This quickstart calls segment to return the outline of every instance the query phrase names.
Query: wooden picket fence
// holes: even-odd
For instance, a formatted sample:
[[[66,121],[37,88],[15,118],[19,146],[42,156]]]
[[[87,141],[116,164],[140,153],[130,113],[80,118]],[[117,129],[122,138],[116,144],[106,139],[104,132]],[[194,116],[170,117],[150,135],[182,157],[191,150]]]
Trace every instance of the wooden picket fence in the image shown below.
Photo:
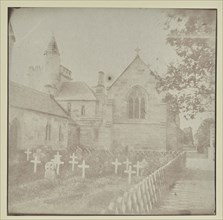
[[[186,154],[187,153],[183,152],[178,154],[175,158],[170,161],[165,165],[156,170],[151,174],[142,180],[137,184],[134,185],[129,191],[124,193],[124,195],[119,197],[114,201],[110,203],[106,210],[103,211],[104,214],[127,215],[130,214],[148,214],[152,211],[154,207],[157,207],[160,201],[163,197],[169,190],[170,188],[175,182],[178,177],[178,175],[182,170],[185,166],[186,158]]]

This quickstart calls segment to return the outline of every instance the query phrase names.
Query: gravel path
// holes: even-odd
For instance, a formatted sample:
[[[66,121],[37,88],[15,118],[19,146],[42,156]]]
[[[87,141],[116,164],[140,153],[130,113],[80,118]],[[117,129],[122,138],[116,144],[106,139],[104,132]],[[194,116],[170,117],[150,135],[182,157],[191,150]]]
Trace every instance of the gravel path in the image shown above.
[[[169,214],[173,215],[182,214],[186,215],[193,214],[215,214],[215,184],[214,163],[205,158],[201,158],[195,155],[195,156],[187,158],[186,168],[184,172],[182,173],[180,178],[173,187],[171,191],[169,192],[161,203],[159,207],[153,211],[153,214]]]

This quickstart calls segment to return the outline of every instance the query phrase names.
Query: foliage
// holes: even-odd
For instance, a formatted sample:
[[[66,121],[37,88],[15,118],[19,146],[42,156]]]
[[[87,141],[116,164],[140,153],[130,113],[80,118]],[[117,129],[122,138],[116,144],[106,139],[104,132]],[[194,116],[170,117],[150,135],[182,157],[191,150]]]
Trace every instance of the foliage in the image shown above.
[[[214,122],[214,120],[212,119],[205,119],[201,124],[196,133],[195,136],[196,141],[197,149],[198,152],[203,153],[210,145],[210,127]]]
[[[167,42],[175,51],[177,55],[178,61],[170,63],[167,68],[167,73],[163,76],[154,72],[158,80],[157,87],[158,92],[168,92],[168,96],[173,96],[169,103],[173,104],[174,111],[180,111],[186,119],[193,119],[197,113],[205,111],[208,105],[210,105],[213,99],[215,74],[215,22],[216,14],[214,10],[203,10],[199,11],[189,10],[175,10],[169,12],[164,26],[168,34]]]

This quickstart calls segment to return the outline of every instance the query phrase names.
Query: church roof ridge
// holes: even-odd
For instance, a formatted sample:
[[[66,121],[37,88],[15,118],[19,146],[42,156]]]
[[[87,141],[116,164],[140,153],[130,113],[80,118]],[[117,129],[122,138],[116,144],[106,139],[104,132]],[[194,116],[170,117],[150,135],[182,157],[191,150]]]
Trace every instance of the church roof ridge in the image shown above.
[[[77,100],[96,100],[96,97],[94,91],[90,88],[86,82],[80,81],[72,81],[68,82],[64,82],[61,86],[60,92],[56,98],[58,100],[62,99]]]
[[[47,114],[49,114],[66,118],[69,118],[65,109],[61,106],[59,104],[52,96],[48,94],[29,87],[16,82],[10,81],[9,90],[9,94],[10,98],[9,100],[11,105],[17,107],[39,112]]]

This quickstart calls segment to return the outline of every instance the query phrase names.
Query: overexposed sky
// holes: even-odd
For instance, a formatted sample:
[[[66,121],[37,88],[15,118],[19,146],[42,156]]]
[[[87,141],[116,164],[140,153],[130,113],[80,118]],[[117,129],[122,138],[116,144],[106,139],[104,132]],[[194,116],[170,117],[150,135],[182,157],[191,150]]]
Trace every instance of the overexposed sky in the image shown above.
[[[62,64],[71,70],[74,79],[87,82],[90,86],[94,86],[97,81],[97,72],[102,71],[113,76],[113,78],[117,77],[135,57],[135,50],[138,46],[141,50],[140,54],[143,60],[153,68],[161,72],[165,71],[166,64],[176,57],[173,49],[165,44],[166,34],[163,29],[163,25],[166,18],[165,13],[159,9],[78,9],[66,8],[62,9],[50,8],[22,8],[17,10],[13,13],[11,22],[16,38],[16,42],[14,46],[12,71],[11,79],[23,83],[25,80],[29,65],[43,65],[43,54],[53,33],[55,36],[61,56]]]

